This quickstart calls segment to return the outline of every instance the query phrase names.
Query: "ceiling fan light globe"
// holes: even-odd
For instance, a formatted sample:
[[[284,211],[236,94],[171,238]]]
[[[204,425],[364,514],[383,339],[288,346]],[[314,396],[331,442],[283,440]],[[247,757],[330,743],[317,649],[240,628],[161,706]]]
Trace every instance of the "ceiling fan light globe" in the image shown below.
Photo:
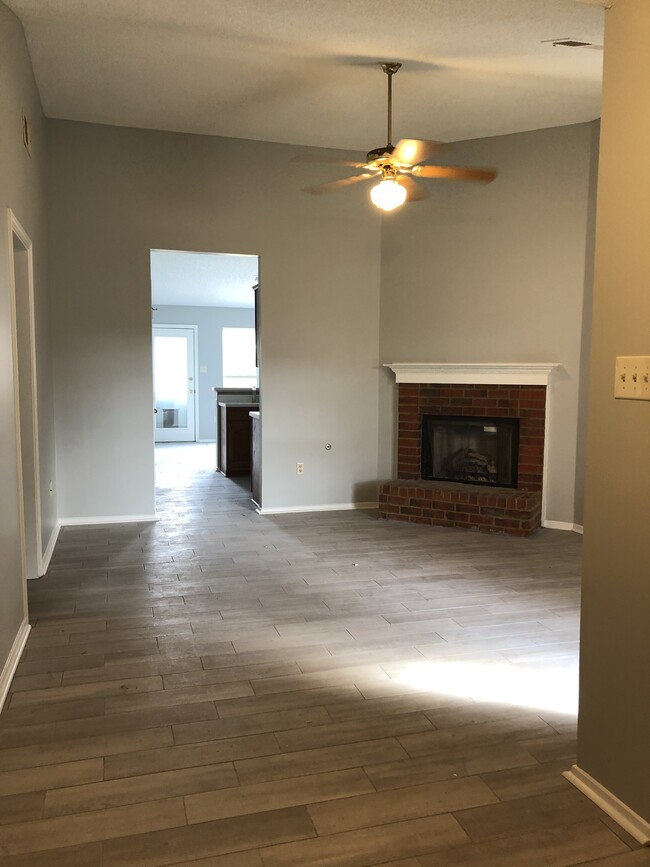
[[[391,211],[404,204],[407,196],[407,192],[405,188],[396,181],[391,179],[382,180],[382,181],[371,189],[370,194],[371,200],[375,206],[385,211]]]

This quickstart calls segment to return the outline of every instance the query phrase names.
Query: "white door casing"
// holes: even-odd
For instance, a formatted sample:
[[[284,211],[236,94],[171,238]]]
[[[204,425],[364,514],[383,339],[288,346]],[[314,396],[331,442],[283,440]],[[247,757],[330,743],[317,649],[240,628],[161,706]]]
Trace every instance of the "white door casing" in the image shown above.
[[[37,396],[35,321],[32,242],[12,211],[8,208],[10,294],[15,406],[20,523],[24,578],[36,578],[45,573],[42,542]],[[25,583],[25,613],[27,608]]]

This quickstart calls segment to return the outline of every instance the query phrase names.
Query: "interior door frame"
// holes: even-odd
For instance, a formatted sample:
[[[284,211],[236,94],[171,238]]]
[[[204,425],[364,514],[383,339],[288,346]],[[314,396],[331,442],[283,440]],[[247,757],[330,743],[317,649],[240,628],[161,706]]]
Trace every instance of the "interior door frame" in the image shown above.
[[[160,328],[193,330],[193,360],[194,408],[193,412],[194,416],[194,439],[186,442],[199,442],[199,403],[200,397],[198,385],[199,366],[198,365],[198,325],[152,322],[151,339],[151,356],[153,361],[153,347],[154,329]],[[154,427],[154,449],[156,444],[155,433],[155,424]]]
[[[33,248],[32,241],[12,210],[8,207],[8,234],[9,290],[11,321],[14,394],[14,405],[19,504],[19,519],[21,542],[21,565],[23,576],[24,613],[27,617],[27,578],[40,577],[45,573],[42,538],[38,412],[38,404],[33,263]],[[21,411],[18,318],[18,304],[14,247],[16,240],[27,255],[27,264],[28,370],[22,372],[30,380],[31,398],[29,412],[24,415]],[[33,465],[34,487],[33,496],[35,537],[33,541],[37,575],[28,576],[28,543],[26,525],[26,492],[23,468],[23,454],[22,437],[24,425],[32,429],[27,431],[30,447],[33,451]]]

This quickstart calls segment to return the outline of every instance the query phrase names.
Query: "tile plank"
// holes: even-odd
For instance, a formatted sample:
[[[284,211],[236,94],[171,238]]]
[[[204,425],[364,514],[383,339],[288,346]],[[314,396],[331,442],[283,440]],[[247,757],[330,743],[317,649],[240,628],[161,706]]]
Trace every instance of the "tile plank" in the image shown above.
[[[45,817],[60,816],[161,799],[238,786],[238,779],[232,763],[223,763],[129,777],[52,790],[46,793],[43,812]]]
[[[312,804],[308,809],[314,825],[321,836],[378,825],[435,815],[498,802],[497,796],[477,777],[469,777],[462,779],[424,784],[401,788],[397,794],[393,791],[374,792],[325,803]]]
[[[273,734],[262,734],[191,744],[181,745],[131,752],[120,755],[107,756],[104,765],[104,777],[108,780],[154,773],[167,770],[194,767],[201,765],[222,763],[242,758],[249,761],[261,761],[265,759],[255,759],[251,756],[269,758],[280,751]]]
[[[359,769],[353,769],[302,776],[285,780],[275,780],[270,782],[242,785],[238,788],[187,796],[185,800],[188,823],[192,824],[272,809],[303,805],[334,799],[344,799],[343,804],[352,800],[352,796],[374,791],[366,775]]]
[[[470,844],[420,856],[419,860],[422,867],[502,867],[506,864],[521,865],[528,867],[566,867],[570,865],[583,864],[591,858],[606,854],[614,855],[628,848],[600,822],[593,820],[524,834],[517,834],[488,842]],[[624,859],[620,867],[628,867]]]
[[[106,841],[103,848],[103,867],[161,867],[177,863],[182,859],[198,859],[271,845],[288,840],[300,840],[315,836],[315,832],[305,808],[290,808],[237,817],[152,833],[143,833],[120,839]]]
[[[261,853],[265,867],[293,867],[297,864],[308,864],[312,867],[363,867],[377,863],[379,858],[388,859],[401,856],[417,855],[436,849],[466,842],[466,835],[451,815],[443,815],[396,823],[321,837],[311,840],[283,844],[262,849]]]
[[[147,831],[156,831],[185,825],[185,816],[182,798],[164,800],[94,811],[82,814],[44,819],[0,827],[0,854],[12,855],[46,850],[126,836],[133,825]]]
[[[398,761],[408,756],[394,738],[388,738],[373,741],[319,748],[254,758],[235,762],[236,771],[242,784],[286,779],[293,776],[301,776],[325,771],[357,767],[382,761]]]

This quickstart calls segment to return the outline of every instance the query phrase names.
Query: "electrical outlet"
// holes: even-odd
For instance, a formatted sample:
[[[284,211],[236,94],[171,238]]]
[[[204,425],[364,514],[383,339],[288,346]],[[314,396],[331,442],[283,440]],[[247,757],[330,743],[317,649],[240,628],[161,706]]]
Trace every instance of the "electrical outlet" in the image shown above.
[[[300,475],[304,474],[304,463],[302,462],[297,462],[296,465],[296,474]]]
[[[614,397],[618,398],[650,401],[650,356],[622,356],[616,358],[615,386]]]

